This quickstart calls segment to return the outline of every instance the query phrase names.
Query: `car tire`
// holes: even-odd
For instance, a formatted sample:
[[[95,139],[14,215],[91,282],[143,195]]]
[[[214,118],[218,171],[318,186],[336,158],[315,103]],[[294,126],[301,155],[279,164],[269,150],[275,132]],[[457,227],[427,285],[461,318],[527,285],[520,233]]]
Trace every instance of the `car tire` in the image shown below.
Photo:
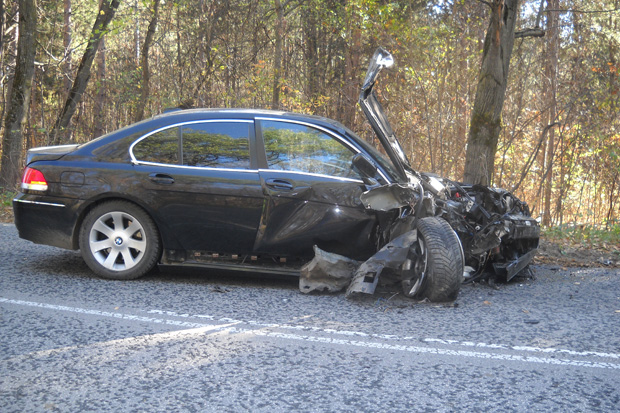
[[[125,201],[110,201],[98,205],[87,214],[80,229],[79,241],[82,257],[91,270],[102,278],[120,280],[127,280],[139,278],[153,269],[159,259],[161,252],[161,244],[159,234],[155,224],[151,218],[143,209],[132,203]]]
[[[435,217],[417,219],[418,241],[410,248],[410,270],[404,271],[402,284],[404,295],[419,299],[427,299],[432,302],[444,302],[456,300],[459,292],[463,274],[464,262],[461,245],[457,235],[445,220]]]

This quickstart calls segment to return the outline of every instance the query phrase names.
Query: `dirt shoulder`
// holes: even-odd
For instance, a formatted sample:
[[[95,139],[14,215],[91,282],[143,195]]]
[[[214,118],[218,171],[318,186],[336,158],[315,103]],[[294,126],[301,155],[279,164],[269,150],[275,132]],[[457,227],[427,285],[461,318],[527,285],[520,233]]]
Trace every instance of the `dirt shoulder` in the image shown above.
[[[608,245],[585,245],[574,243],[562,243],[541,239],[538,252],[534,262],[538,264],[552,264],[559,265],[563,267],[597,267],[620,268],[620,246]]]
[[[564,243],[541,239],[538,253],[534,261],[537,264],[547,264],[558,265],[562,267],[597,267],[620,268],[620,246],[612,245],[587,245]],[[0,223],[13,223],[13,213],[12,206],[0,205]]]

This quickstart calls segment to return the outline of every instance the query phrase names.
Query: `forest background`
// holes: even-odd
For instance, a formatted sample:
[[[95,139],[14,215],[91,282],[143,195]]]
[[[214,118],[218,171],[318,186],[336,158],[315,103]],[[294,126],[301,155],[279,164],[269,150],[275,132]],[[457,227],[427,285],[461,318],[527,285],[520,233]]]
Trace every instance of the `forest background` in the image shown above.
[[[106,17],[95,0],[19,0],[19,4],[32,3],[36,25],[33,35],[34,70],[19,150],[22,156],[28,148],[45,145],[84,142],[128,124],[163,112],[168,107],[243,107],[280,109],[326,116],[338,120],[372,143],[375,137],[356,103],[368,60],[378,45],[393,53],[396,65],[381,74],[379,94],[396,134],[415,168],[459,180],[463,177],[468,136],[481,69],[484,41],[495,1],[469,0],[440,1],[330,0],[103,0],[114,9],[109,23],[94,25],[96,19]],[[523,34],[514,38],[491,184],[508,189],[529,203],[532,213],[548,226],[584,225],[617,230],[620,217],[620,82],[618,68],[620,37],[620,0],[520,0],[516,30]],[[12,84],[16,73],[20,15],[17,1],[0,0],[0,111],[3,120],[1,134],[6,137]],[[70,101],[76,103],[67,123],[60,127]],[[93,62],[82,79],[85,60]],[[84,90],[75,96],[77,84]]]

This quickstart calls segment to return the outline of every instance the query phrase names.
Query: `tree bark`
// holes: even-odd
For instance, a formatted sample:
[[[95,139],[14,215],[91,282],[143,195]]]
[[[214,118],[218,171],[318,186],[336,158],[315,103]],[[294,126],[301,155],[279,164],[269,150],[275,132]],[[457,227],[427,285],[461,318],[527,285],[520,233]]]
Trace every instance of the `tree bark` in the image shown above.
[[[99,137],[105,133],[104,122],[105,124],[105,111],[107,90],[106,79],[106,53],[105,38],[102,37],[97,56],[97,86],[98,84],[97,92],[94,104],[95,108],[94,119],[93,138]]]
[[[515,27],[519,4],[518,0],[494,0],[489,4],[491,8],[490,23],[485,37],[481,67],[469,131],[463,180],[468,183],[487,185],[491,183],[494,171],[494,161],[499,136],[501,129],[501,116],[505,95],[510,60],[514,43]]]
[[[279,109],[280,103],[280,97],[282,58],[282,43],[284,35],[284,18],[283,7],[280,0],[274,0],[277,18],[277,22],[275,44],[274,69],[273,78],[273,87],[271,107],[273,109]]]
[[[557,79],[558,52],[559,44],[558,18],[559,0],[547,0],[547,27],[548,39],[545,66],[545,80],[544,84],[545,90],[543,93],[545,97],[547,110],[546,125],[550,125],[556,122],[557,112],[557,103],[556,99]],[[551,208],[552,186],[555,145],[555,128],[553,127],[548,130],[544,167],[545,175],[543,178],[545,182],[542,223],[545,227],[551,225]]]
[[[314,109],[319,92],[319,63],[318,48],[319,46],[317,16],[316,7],[318,7],[314,2],[309,2],[305,9],[306,16],[302,23],[304,36],[304,55],[306,62],[307,89],[306,94],[307,98],[311,103]]]
[[[361,80],[358,75],[361,64],[361,37],[362,33],[360,19],[354,4],[346,4],[346,31],[349,36],[349,41],[345,43],[345,52],[344,79],[343,98],[344,96],[342,121],[348,128],[354,128],[355,116],[358,110],[356,103],[359,96],[361,84]]]
[[[101,40],[119,5],[120,0],[103,0],[98,13],[89,38],[88,44],[81,61],[74,81],[63,109],[57,120],[50,136],[50,141],[54,144],[59,144],[65,140],[70,133],[69,126],[71,120],[86,88],[90,77],[91,67]]]
[[[149,97],[150,89],[150,84],[149,55],[149,51],[152,44],[158,22],[159,8],[160,0],[154,0],[153,9],[153,15],[148,27],[141,55],[142,80],[141,89],[141,94],[134,120],[137,122],[143,119],[144,115],[144,111]]]
[[[64,0],[64,20],[63,35],[64,57],[64,69],[63,78],[64,92],[63,97],[68,96],[72,85],[71,83],[72,67],[72,52],[71,48],[72,38],[72,25],[71,21],[72,9],[71,0]]]
[[[2,56],[1,52],[2,54],[4,44],[5,14],[4,0],[0,0],[0,56]]]
[[[35,36],[37,23],[36,8],[36,0],[19,0],[18,4],[19,10],[19,32],[16,67],[7,114],[5,120],[5,125],[2,144],[2,153],[0,169],[0,186],[13,191],[19,179],[22,166],[22,156],[23,136],[27,117],[29,110],[31,92],[34,73],[35,45]]]

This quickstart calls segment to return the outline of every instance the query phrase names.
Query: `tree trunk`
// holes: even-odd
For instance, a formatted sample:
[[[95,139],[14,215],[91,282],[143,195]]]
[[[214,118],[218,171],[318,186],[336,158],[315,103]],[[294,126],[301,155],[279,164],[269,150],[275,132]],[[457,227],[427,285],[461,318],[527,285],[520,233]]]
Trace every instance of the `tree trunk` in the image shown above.
[[[545,68],[544,96],[546,97],[547,117],[545,127],[556,122],[557,112],[556,90],[557,86],[557,72],[559,40],[558,21],[559,0],[547,0],[547,28],[548,38]],[[545,183],[542,223],[545,227],[551,225],[551,208],[552,186],[555,145],[555,127],[551,127],[548,131],[545,158],[544,169],[545,173],[544,177]]]
[[[71,87],[72,65],[72,51],[71,47],[72,39],[72,25],[71,21],[72,9],[71,0],[64,0],[64,20],[63,35],[64,57],[64,71],[63,78],[64,92],[63,97],[66,98],[70,91]]]
[[[93,138],[99,137],[105,133],[104,122],[105,122],[106,92],[106,53],[105,38],[102,37],[97,56],[97,70],[98,88],[94,104],[95,106]]]
[[[134,119],[136,122],[142,120],[144,116],[144,111],[149,97],[150,87],[150,75],[148,57],[149,59],[149,51],[152,44],[158,21],[159,7],[160,0],[154,0],[153,9],[153,15],[148,27],[141,55],[142,80],[140,101],[139,101],[136,114]]]
[[[140,17],[138,6],[138,0],[134,0],[133,10],[135,14],[134,26],[133,37],[133,45],[135,61],[135,64],[138,65],[140,64]]]
[[[18,4],[19,10],[19,32],[16,67],[7,114],[5,120],[5,125],[2,144],[2,151],[0,174],[0,186],[10,190],[14,189],[19,179],[22,166],[22,152],[24,128],[29,110],[30,99],[34,72],[35,46],[35,37],[37,21],[35,0],[19,0]]]
[[[275,5],[277,17],[277,22],[275,44],[274,69],[273,78],[273,89],[271,107],[273,109],[279,109],[280,104],[279,100],[282,64],[282,44],[284,33],[284,17],[283,8],[280,0],[275,0]]]
[[[4,44],[5,14],[4,0],[0,0],[0,56],[4,57],[3,56],[2,53]]]
[[[350,3],[346,5],[346,31],[349,35],[349,41],[345,43],[345,48],[344,83],[343,122],[346,127],[353,128],[355,121],[355,116],[358,110],[357,105],[361,84],[361,80],[358,75],[361,64],[361,38],[362,32],[360,27],[362,23],[354,4]]]
[[[490,23],[485,38],[481,67],[469,131],[464,174],[463,180],[468,183],[488,185],[492,182],[494,170],[494,161],[499,136],[501,129],[501,114],[504,101],[510,61],[514,42],[514,36],[515,22],[518,15],[518,0],[493,0],[490,5],[491,9]]]
[[[304,52],[305,61],[307,70],[306,74],[307,78],[307,88],[306,95],[312,106],[315,110],[316,101],[319,95],[319,75],[318,38],[318,28],[316,10],[317,5],[313,2],[309,2],[305,10],[306,15],[303,21],[303,28],[305,45]]]
[[[120,0],[103,0],[91,32],[87,46],[81,61],[74,81],[63,109],[55,124],[51,134],[50,139],[53,144],[59,144],[64,141],[67,136],[70,135],[69,126],[72,117],[88,83],[90,76],[91,67],[100,42],[119,5]]]

